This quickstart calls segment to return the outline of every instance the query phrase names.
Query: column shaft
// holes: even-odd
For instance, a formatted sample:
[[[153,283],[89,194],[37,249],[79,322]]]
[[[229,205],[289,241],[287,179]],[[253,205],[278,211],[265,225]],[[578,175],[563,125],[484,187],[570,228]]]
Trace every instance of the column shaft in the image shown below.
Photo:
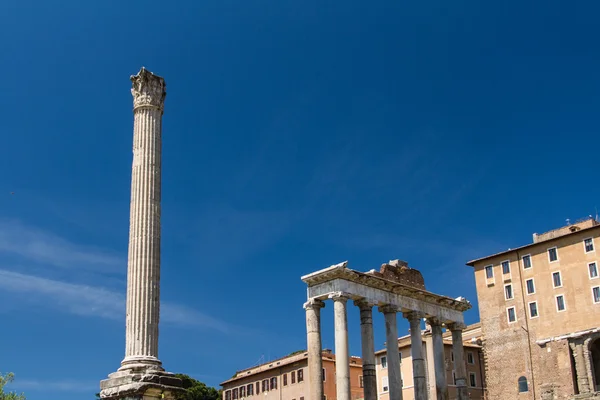
[[[375,366],[373,321],[372,316],[372,305],[364,301],[358,301],[354,303],[360,308],[362,359],[363,363],[362,367],[363,373],[364,400],[377,400],[377,382]]]
[[[436,389],[436,396],[437,400],[448,400],[448,391],[445,364],[444,344],[443,344],[441,323],[433,318],[429,320],[432,332],[432,336],[433,352],[435,373]]]
[[[468,398],[466,368],[464,357],[464,350],[462,334],[465,325],[459,323],[447,324],[447,327],[451,330],[453,343],[454,371],[456,380],[457,400],[468,400]]]
[[[161,144],[163,104],[166,93],[164,80],[143,69],[137,75],[132,77],[133,84],[132,93],[134,97],[134,135],[131,192],[127,285],[126,318],[126,346],[125,357],[121,364],[123,369],[140,366],[161,369],[158,353],[160,294],[161,203]]]
[[[348,297],[340,293],[331,296],[334,302],[334,317],[335,339],[336,365],[336,388],[337,400],[351,400],[350,378],[348,333],[347,320],[347,303]]]
[[[423,315],[417,312],[411,312],[404,315],[409,320],[411,337],[411,352],[413,368],[414,396],[415,400],[427,400],[428,396],[428,391],[426,377],[425,362],[423,352],[423,344],[421,326],[421,319]]]
[[[398,308],[389,306],[380,307],[380,311],[384,313],[386,333],[386,352],[388,367],[388,373],[389,395],[390,400],[402,400],[403,396],[398,342],[397,317]]]
[[[307,339],[308,361],[308,369],[309,389],[310,399],[323,400],[324,391],[322,371],[323,367],[322,358],[322,344],[321,335],[320,310],[324,305],[323,301],[315,300],[309,300],[304,306],[306,313]]]

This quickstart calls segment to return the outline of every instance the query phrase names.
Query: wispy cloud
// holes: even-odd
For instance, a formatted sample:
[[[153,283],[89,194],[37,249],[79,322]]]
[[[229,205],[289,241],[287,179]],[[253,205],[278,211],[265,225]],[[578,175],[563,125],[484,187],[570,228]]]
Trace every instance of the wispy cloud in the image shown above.
[[[41,390],[47,393],[58,392],[88,392],[98,390],[98,381],[92,381],[62,380],[16,380],[10,385],[18,389],[17,391],[27,391],[31,392]]]
[[[123,269],[124,259],[108,251],[92,246],[85,246],[74,243],[55,234],[32,227],[15,220],[0,220],[0,253],[15,255],[31,261],[62,268],[80,268],[90,270],[97,270],[105,272],[116,272]]]
[[[98,317],[117,320],[124,319],[125,313],[125,296],[120,293],[104,288],[66,282],[4,270],[0,270],[0,289],[4,292],[11,292],[21,296],[22,300],[42,303],[61,311],[82,316]],[[185,306],[162,302],[161,307],[161,321],[171,324],[182,326],[214,330],[224,333],[231,333],[236,329],[225,322],[203,313]]]

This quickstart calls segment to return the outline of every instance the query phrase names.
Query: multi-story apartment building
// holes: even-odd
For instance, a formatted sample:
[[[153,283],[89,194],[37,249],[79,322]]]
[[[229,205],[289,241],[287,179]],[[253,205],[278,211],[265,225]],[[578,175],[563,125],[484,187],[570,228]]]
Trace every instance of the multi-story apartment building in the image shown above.
[[[467,262],[474,270],[482,328],[488,393],[490,399],[569,399],[578,393],[578,398],[592,398],[594,392],[600,391],[600,250],[600,223],[592,217],[542,234],[533,234],[533,243]]]
[[[221,383],[224,400],[251,400],[255,399],[274,400],[309,400],[309,393],[307,372],[308,358],[308,352],[301,352],[247,369],[239,371],[231,378]],[[324,400],[336,400],[335,368],[335,356],[330,350],[324,349],[322,353],[323,363]],[[351,357],[350,365],[351,399],[356,400],[363,398],[362,371],[362,360],[358,357]]]
[[[463,343],[465,354],[465,361],[467,372],[467,385],[470,399],[483,399],[485,374],[482,362],[481,341],[481,328],[479,323],[466,327],[463,332]],[[404,400],[414,400],[413,371],[413,366],[411,354],[411,337],[407,335],[398,339],[398,345],[401,363],[402,394]],[[425,357],[425,362],[429,392],[429,398],[434,399],[436,393],[433,357],[433,348],[431,331],[427,329],[422,333],[423,343],[423,353]],[[376,352],[376,373],[378,385],[379,400],[389,400],[388,383],[387,352],[385,349]],[[451,332],[447,331],[443,335],[445,357],[446,377],[448,384],[449,399],[453,399],[457,397],[456,387],[454,383],[452,344]]]

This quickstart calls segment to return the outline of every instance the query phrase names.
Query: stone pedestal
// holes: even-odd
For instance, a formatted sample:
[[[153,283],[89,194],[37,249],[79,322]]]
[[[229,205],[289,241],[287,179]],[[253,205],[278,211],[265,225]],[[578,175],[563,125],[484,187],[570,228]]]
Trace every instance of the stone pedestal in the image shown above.
[[[101,391],[101,398],[105,399],[132,400],[149,400],[160,399],[171,400],[176,398],[177,394],[183,391],[181,380],[171,373],[159,371],[153,371],[128,369],[127,371],[118,371],[109,375],[108,379],[101,381],[100,385]]]
[[[134,135],[130,214],[127,284],[125,356],[118,371],[109,375],[108,379],[101,381],[101,398],[112,400],[139,399],[173,399],[177,392],[182,391],[182,382],[171,373],[165,372],[158,357],[159,313],[160,309],[161,171],[162,118],[166,87],[164,79],[142,68],[138,74],[131,77],[134,115]]]

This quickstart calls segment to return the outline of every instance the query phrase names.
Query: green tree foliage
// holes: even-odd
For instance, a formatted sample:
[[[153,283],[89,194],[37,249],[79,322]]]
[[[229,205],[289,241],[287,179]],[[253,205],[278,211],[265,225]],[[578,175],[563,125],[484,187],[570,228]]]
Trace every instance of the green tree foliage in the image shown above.
[[[183,388],[187,391],[181,395],[178,400],[222,400],[222,391],[208,386],[201,382],[184,374],[176,374],[176,376],[182,380],[183,384]]]
[[[18,394],[14,392],[5,392],[4,386],[14,380],[14,373],[7,373],[6,375],[2,375],[0,372],[0,400],[26,400],[25,394]]]

